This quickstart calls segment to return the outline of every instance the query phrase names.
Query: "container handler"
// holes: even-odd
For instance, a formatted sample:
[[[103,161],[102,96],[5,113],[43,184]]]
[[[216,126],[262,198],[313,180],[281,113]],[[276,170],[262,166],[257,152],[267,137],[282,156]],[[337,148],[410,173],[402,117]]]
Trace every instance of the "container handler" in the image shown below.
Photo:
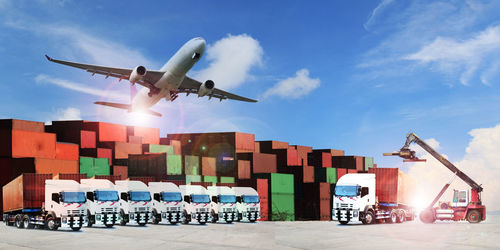
[[[486,208],[482,204],[480,192],[482,192],[483,188],[444,157],[413,133],[408,133],[406,137],[406,141],[403,147],[398,151],[391,153],[384,153],[384,156],[398,156],[404,159],[404,162],[408,162],[425,161],[425,159],[420,159],[415,155],[415,151],[410,150],[409,146],[413,143],[415,143],[424,149],[453,173],[454,173],[454,177],[446,184],[434,199],[420,214],[421,221],[425,223],[433,223],[437,220],[451,220],[455,221],[466,220],[470,223],[478,223],[486,219]],[[451,183],[456,175],[471,187],[470,196],[468,190],[454,190],[453,202],[449,203],[443,203],[438,207],[434,207],[434,206],[451,184]]]
[[[238,211],[238,221],[243,222],[254,222],[260,219],[260,201],[259,196],[256,190],[250,187],[232,187],[236,195],[236,199],[237,203],[236,204]]]
[[[120,195],[120,225],[134,225],[145,226],[151,220],[152,214],[152,201],[149,189],[147,185],[140,181],[123,180],[125,181],[115,181],[115,187]]]
[[[88,227],[92,227],[94,225],[103,225],[109,228],[113,227],[116,223],[121,220],[119,210],[120,209],[118,192],[115,188],[114,184],[110,181],[105,179],[81,179],[81,186],[85,189],[87,198],[87,207]]]
[[[210,197],[207,191],[203,186],[197,185],[181,185],[179,187],[183,196],[183,207],[184,205],[183,214],[183,224],[187,224],[192,221],[195,220],[199,222],[199,224],[205,224],[211,220],[210,209]]]
[[[232,223],[233,221],[237,221],[238,217],[238,213],[236,203],[236,196],[234,191],[232,188],[225,186],[209,186],[207,189],[210,195],[211,199],[211,222],[214,223],[220,221],[228,223]]]
[[[149,182],[149,188],[152,198],[153,196],[152,224],[169,223],[174,225],[182,221],[183,217],[183,204],[181,191],[177,185],[173,183],[169,182]]]
[[[87,217],[85,216],[86,206],[86,200],[84,191],[80,188],[80,184],[72,180],[51,180],[51,174],[23,174],[3,187],[4,221],[8,225],[28,229],[44,227],[50,230],[56,230],[59,228],[70,228],[75,231],[79,231],[83,225],[87,224]]]

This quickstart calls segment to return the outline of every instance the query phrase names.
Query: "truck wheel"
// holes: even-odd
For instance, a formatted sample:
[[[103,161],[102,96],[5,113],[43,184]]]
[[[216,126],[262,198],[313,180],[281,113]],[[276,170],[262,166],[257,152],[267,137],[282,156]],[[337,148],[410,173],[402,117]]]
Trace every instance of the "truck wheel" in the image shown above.
[[[93,223],[92,217],[90,212],[88,209],[87,213],[87,217],[88,221],[87,227],[92,227]]]
[[[339,223],[343,225],[347,225],[348,223],[348,221],[339,221]]]
[[[72,227],[71,229],[74,231],[78,231],[82,228],[80,227]]]
[[[111,228],[115,225],[113,224],[106,224],[105,225],[107,228]]]
[[[176,225],[178,223],[174,221],[171,221],[170,224],[172,225]]]
[[[425,223],[431,224],[429,223],[434,223],[436,219],[435,220],[434,214],[432,209],[423,209],[425,210],[421,211],[419,216],[421,221]]]
[[[125,214],[123,210],[121,210],[120,213],[120,224],[121,226],[125,226],[127,222],[126,222],[125,218]]]
[[[403,212],[402,210],[398,212],[397,221],[397,223],[401,223],[405,221],[405,215],[404,210]]]
[[[187,212],[186,212],[184,209],[183,214],[182,224],[188,224],[189,222],[189,220]]]
[[[363,224],[373,224],[374,220],[374,217],[373,212],[369,211],[367,211],[364,216],[364,219],[362,221]]]
[[[22,219],[21,215],[16,215],[15,220],[15,226],[18,228],[22,229],[24,225],[23,226]]]
[[[147,224],[145,223],[138,223],[140,227],[141,226],[145,226]]]
[[[54,231],[58,229],[58,228],[57,224],[55,220],[52,216],[48,216],[46,220],[47,229],[50,230]]]
[[[205,225],[207,223],[205,222],[199,222],[200,225]]]
[[[212,217],[211,221],[212,223],[216,223],[218,219],[216,216],[217,216],[212,209],[211,213],[211,217]]]
[[[479,211],[477,210],[472,210],[467,213],[467,221],[470,223],[479,223],[481,220],[481,215]]]
[[[159,224],[158,214],[156,209],[155,208],[152,212],[152,223],[155,224]]]
[[[386,219],[385,220],[386,223],[397,223],[397,221],[398,215],[396,211],[392,210],[390,214],[390,217]]]
[[[30,223],[29,217],[28,215],[24,215],[23,220],[23,227],[27,229],[33,229],[34,227],[34,225]]]

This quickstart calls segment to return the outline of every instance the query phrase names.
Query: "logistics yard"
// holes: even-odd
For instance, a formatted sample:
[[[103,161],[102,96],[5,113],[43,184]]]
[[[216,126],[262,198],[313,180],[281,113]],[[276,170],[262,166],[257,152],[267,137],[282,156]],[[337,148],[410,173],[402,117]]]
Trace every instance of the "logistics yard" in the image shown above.
[[[290,222],[259,222],[255,224],[239,223],[229,225],[223,224],[167,226],[163,225],[149,225],[145,228],[137,227],[116,227],[112,229],[96,228],[85,228],[81,232],[36,230],[20,230],[14,227],[0,226],[0,249],[110,249],[114,248],[125,249],[190,249],[203,247],[205,249],[364,249],[380,248],[391,249],[498,249],[498,238],[500,234],[500,215],[488,215],[487,220],[479,224],[472,224],[463,222],[424,224],[419,221],[409,222],[402,224],[383,224],[366,226],[354,225],[341,226],[336,222],[316,222],[312,221]]]

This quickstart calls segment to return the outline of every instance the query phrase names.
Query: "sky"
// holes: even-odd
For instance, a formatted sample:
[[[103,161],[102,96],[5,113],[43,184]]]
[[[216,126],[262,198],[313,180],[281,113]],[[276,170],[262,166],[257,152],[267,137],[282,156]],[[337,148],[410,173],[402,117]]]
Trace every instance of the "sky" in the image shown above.
[[[143,3],[130,1],[0,0],[0,66],[1,80],[0,117],[42,121],[80,119],[159,127],[163,133],[237,131],[255,134],[257,140],[278,140],[320,148],[344,149],[347,155],[374,156],[379,166],[401,168],[434,184],[428,184],[438,190],[447,180],[424,176],[435,169],[447,170],[437,164],[403,165],[399,159],[382,157],[382,153],[399,149],[404,143],[406,133],[410,131],[431,142],[453,162],[461,165],[486,188],[500,173],[498,154],[500,148],[500,1],[400,1],[396,0],[364,1],[267,1],[236,2],[232,1],[154,1]],[[129,102],[129,82],[92,75],[84,71],[47,62],[45,54],[58,59],[108,66],[132,68],[141,64],[151,70],[158,69],[188,40],[199,35],[207,41],[206,53],[187,75],[202,81],[213,79],[216,87],[244,96],[259,99],[258,103],[213,100],[182,95],[174,102],[162,101],[152,109],[164,115],[160,118],[96,106],[93,101]]]

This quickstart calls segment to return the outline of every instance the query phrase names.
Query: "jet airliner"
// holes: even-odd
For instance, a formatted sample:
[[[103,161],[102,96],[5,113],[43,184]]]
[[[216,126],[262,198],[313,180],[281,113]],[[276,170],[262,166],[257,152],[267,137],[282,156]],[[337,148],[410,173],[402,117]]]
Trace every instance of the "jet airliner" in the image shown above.
[[[179,93],[196,94],[200,97],[205,96],[222,100],[226,99],[230,99],[247,102],[258,102],[255,100],[240,96],[216,88],[213,80],[207,80],[203,83],[189,77],[186,74],[203,55],[205,49],[206,43],[203,38],[198,37],[186,42],[170,59],[160,70],[156,71],[148,70],[143,66],[138,66],[133,69],[118,68],[78,63],[54,59],[46,55],[46,57],[49,61],[85,70],[93,75],[98,74],[104,75],[107,77],[114,77],[119,79],[119,81],[128,79],[132,86],[136,83],[145,87],[133,96],[131,96],[131,104],[126,104],[107,102],[94,102],[95,104],[128,110],[129,112],[140,111],[161,117],[161,114],[148,109],[164,98],[167,101],[173,101],[177,98]]]

